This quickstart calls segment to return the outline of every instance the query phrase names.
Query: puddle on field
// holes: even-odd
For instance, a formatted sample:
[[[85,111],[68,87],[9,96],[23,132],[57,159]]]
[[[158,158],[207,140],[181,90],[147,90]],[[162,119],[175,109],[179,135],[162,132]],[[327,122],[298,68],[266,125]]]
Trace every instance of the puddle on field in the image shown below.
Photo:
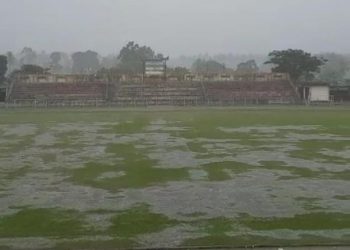
[[[181,137],[181,133],[191,129],[178,124],[159,119],[151,122],[141,131],[126,134],[118,133],[112,129],[119,123],[53,123],[43,129],[34,124],[24,124],[16,126],[0,125],[1,140],[1,149],[8,150],[0,157],[0,217],[19,211],[13,207],[52,208],[72,209],[86,213],[93,210],[121,211],[142,203],[148,204],[154,212],[165,215],[171,219],[183,221],[190,221],[195,219],[187,214],[201,214],[201,218],[207,219],[219,217],[234,218],[243,213],[258,217],[270,218],[275,217],[289,217],[314,211],[348,213],[350,183],[345,177],[341,179],[295,176],[288,167],[311,171],[325,171],[336,174],[349,171],[349,164],[333,163],[293,157],[289,153],[300,149],[298,143],[305,140],[338,141],[350,141],[349,137],[342,137],[326,133],[318,134],[323,128],[319,126],[290,126],[226,128],[221,127],[217,129],[229,134],[239,134],[238,138],[229,135],[227,139]],[[163,183],[140,188],[124,188],[114,192],[89,185],[79,185],[70,180],[70,170],[83,167],[90,162],[115,166],[126,160],[122,152],[118,154],[107,152],[108,145],[132,144],[137,152],[131,155],[154,162],[154,167],[162,169],[187,169],[188,179]],[[177,225],[158,232],[143,235],[137,238],[141,244],[161,247],[166,246],[178,246],[186,239],[206,236],[187,226]],[[45,238],[12,239],[8,244],[14,246],[24,246],[28,244],[34,248],[44,248],[52,246],[52,241]],[[87,216],[87,220],[101,230],[110,227],[111,213],[92,213]],[[91,178],[100,181],[117,181],[128,174],[127,169],[119,170],[99,173]],[[219,181],[210,181],[210,174],[204,165],[209,164],[213,167],[224,162],[233,162],[219,168],[226,177]],[[341,150],[321,149],[318,153],[328,156],[349,159],[349,146]],[[260,236],[286,237],[297,238],[300,232],[279,230],[274,232],[260,231]],[[315,234],[327,237],[338,238],[339,231],[326,230]],[[24,137],[27,144],[22,147],[16,145],[21,143]],[[268,162],[279,164],[278,166],[267,166]],[[249,167],[235,171],[240,165]],[[247,134],[254,136],[245,140]],[[6,239],[0,239],[1,246]]]
[[[0,131],[3,137],[4,136],[11,136],[20,137],[34,135],[37,131],[38,129],[36,125],[34,124],[18,124],[14,125],[0,125]]]
[[[350,146],[348,147],[346,148],[348,149],[342,150],[336,150],[338,151],[327,149],[323,149],[319,152],[321,153],[328,156],[334,156],[347,159],[350,159]],[[350,140],[349,143],[350,145]]]
[[[219,127],[220,130],[226,132],[231,133],[235,132],[242,133],[263,133],[272,134],[283,131],[309,131],[316,130],[320,128],[320,126],[309,126],[311,125],[303,126],[289,126],[291,125],[283,126],[269,126],[267,127],[262,125],[260,126],[252,126],[236,128],[229,128]]]

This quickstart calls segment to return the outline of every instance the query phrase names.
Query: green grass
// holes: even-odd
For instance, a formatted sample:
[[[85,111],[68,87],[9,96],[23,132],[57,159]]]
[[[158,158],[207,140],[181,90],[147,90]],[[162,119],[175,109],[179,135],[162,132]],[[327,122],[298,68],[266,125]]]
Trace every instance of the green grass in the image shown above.
[[[208,108],[176,109],[172,110],[166,109],[121,109],[117,110],[111,109],[39,109],[35,110],[31,109],[2,110],[0,114],[0,123],[6,124],[21,123],[30,123],[46,125],[55,122],[91,122],[102,121],[109,122],[116,121],[151,120],[159,118],[171,122],[183,121],[180,123],[191,125],[195,124],[200,125],[192,131],[202,131],[214,127],[219,124],[223,127],[234,125],[236,127],[262,125],[272,125],[276,126],[283,125],[322,125],[328,127],[328,130],[338,134],[347,135],[350,119],[349,108],[333,107],[284,107],[230,108]],[[210,130],[209,134],[213,133]]]
[[[306,140],[298,143],[297,145],[300,149],[294,151],[289,154],[293,157],[305,159],[330,163],[346,164],[350,164],[350,159],[343,158],[335,156],[326,155],[321,153],[321,149],[328,149],[337,151],[347,149],[345,148],[350,147],[350,140],[339,141],[333,140],[335,141],[329,140]]]
[[[349,181],[350,179],[350,170],[344,170],[346,171],[336,172],[328,172],[323,175],[323,178],[328,179],[340,180]]]
[[[216,217],[218,218],[206,219],[202,219],[189,223],[193,226],[197,227],[199,230],[199,232],[217,236],[222,235],[231,231],[235,230],[236,225],[234,220],[225,218],[226,217]]]
[[[176,225],[176,221],[170,219],[164,215],[155,213],[150,211],[149,207],[145,204],[139,204],[139,205],[125,211],[119,213],[113,217],[111,221],[113,225],[108,229],[109,234],[115,235],[119,237],[130,238],[143,234],[158,232],[171,226]]]
[[[23,166],[25,167],[21,167],[21,168],[10,171],[5,174],[5,179],[9,180],[13,180],[24,176],[29,173],[30,173],[32,168],[29,166]]]
[[[242,215],[240,220],[241,220],[243,224],[252,229],[257,230],[275,230],[280,229],[303,230],[321,230],[334,229],[332,230],[341,229],[348,229],[350,225],[350,214],[334,213],[317,212],[313,213],[296,215],[294,217],[290,217],[284,218],[285,217],[271,218],[260,218],[254,217],[247,215]]]
[[[54,247],[49,249],[52,250],[78,250],[76,249],[83,250],[81,249],[88,250],[95,250],[100,249],[107,250],[126,249],[130,249],[134,247],[137,247],[137,244],[133,241],[129,239],[113,239],[109,240],[82,240],[66,241],[59,243]]]
[[[288,171],[291,175],[292,176],[287,175],[287,176],[282,175],[278,178],[281,180],[291,180],[300,178],[317,179],[325,179],[346,180],[350,180],[350,170],[347,170],[335,172],[324,170],[312,170],[308,168],[306,167],[308,166],[302,167],[300,167],[290,166],[283,162],[277,161],[261,161],[258,163],[262,164],[264,170],[265,169],[280,171]]]
[[[334,197],[335,199],[347,201],[349,200],[350,202],[350,195],[338,195]]]
[[[118,124],[119,125],[114,126],[113,131],[118,134],[124,134],[139,133],[143,132],[144,129],[151,121],[149,117],[147,117],[141,116],[143,117],[133,119],[132,121],[123,121]]]
[[[160,168],[157,164],[157,162],[148,158],[140,149],[136,149],[133,144],[112,144],[107,147],[107,152],[117,154],[115,155],[124,159],[114,165],[105,165],[97,163],[88,163],[84,168],[74,169],[71,173],[71,180],[76,183],[83,185],[87,185],[108,190],[115,192],[125,188],[143,188],[149,186],[165,183],[171,181],[177,181],[189,179],[189,174],[187,169],[183,168],[176,168],[172,169],[166,168]],[[118,172],[122,171],[123,175],[115,177],[99,179],[98,177],[103,173]]]
[[[299,197],[295,199],[295,200],[300,203],[303,208],[307,211],[322,211],[322,207],[317,203],[321,201],[322,200],[318,198],[300,197]]]
[[[238,217],[232,218],[219,217],[210,219],[199,219],[189,223],[193,226],[197,227],[199,232],[205,233],[211,235],[224,235],[228,233],[236,232],[241,234],[245,232],[260,231],[284,229],[312,231],[332,229],[332,230],[343,229],[348,229],[350,224],[350,214],[317,212],[310,212],[312,213],[300,214],[290,217],[270,217],[266,218],[262,217],[256,217],[246,214],[240,214]]]
[[[19,138],[12,136],[11,135],[12,140],[10,144],[6,144],[6,148],[2,147],[0,154],[5,155],[12,153],[14,153],[19,152],[28,148],[33,144],[33,135],[27,135]]]
[[[197,142],[190,141],[192,142],[188,142],[187,145],[188,149],[193,152],[200,153],[208,153],[208,149],[207,149],[203,147],[203,143]]]
[[[233,178],[230,174],[234,175],[238,175],[238,174],[250,171],[253,167],[253,166],[246,164],[237,162],[229,161],[223,161],[225,162],[220,162],[210,163],[202,165],[202,167],[208,174],[208,179],[211,181],[222,181],[229,180]]]
[[[128,189],[136,189],[141,193],[145,187],[158,187],[173,182],[191,182],[195,185],[214,185],[221,181],[235,181],[246,173],[260,169],[276,175],[281,183],[285,181],[291,182],[295,179],[312,180],[338,180],[343,182],[350,180],[350,170],[336,171],[317,169],[313,170],[307,166],[299,167],[279,161],[260,161],[261,166],[254,166],[220,158],[225,156],[234,157],[242,153],[246,154],[252,151],[273,151],[280,146],[297,146],[297,150],[285,153],[286,155],[319,163],[346,166],[350,164],[349,159],[321,154],[322,149],[338,151],[345,150],[349,145],[349,141],[326,140],[302,140],[298,142],[282,142],[290,132],[305,135],[317,135],[328,134],[348,138],[350,129],[350,108],[264,107],[265,108],[209,108],[165,110],[136,110],[132,109],[118,110],[57,109],[41,110],[1,110],[0,115],[0,124],[10,124],[30,123],[38,127],[36,134],[19,138],[10,136],[14,141],[2,146],[2,154],[5,158],[8,153],[20,154],[27,149],[32,149],[35,135],[50,131],[52,127],[62,123],[76,123],[90,125],[95,122],[108,123],[97,131],[108,138],[117,138],[121,136],[132,136],[138,140],[130,143],[106,143],[106,152],[111,157],[104,161],[87,156],[83,159],[77,159],[75,163],[84,166],[56,167],[45,172],[66,177],[73,184],[103,189],[113,193]],[[206,214],[194,211],[189,214],[179,214],[184,220],[177,220],[155,212],[147,204],[140,204],[121,211],[102,209],[98,203],[93,211],[82,212],[60,209],[31,208],[32,203],[22,207],[12,207],[20,211],[11,215],[0,216],[0,237],[52,237],[62,239],[55,249],[92,249],[101,248],[108,249],[140,246],[139,237],[146,234],[157,233],[174,226],[184,226],[191,234],[193,228],[198,237],[184,241],[183,246],[218,246],[275,245],[350,242],[349,237],[337,238],[324,238],[315,236],[319,230],[347,230],[350,226],[349,214],[337,213],[318,206],[319,200],[301,197],[293,200],[295,207],[307,210],[303,214],[287,217],[256,217],[246,214],[233,218],[217,217],[208,219]],[[184,142],[181,146],[166,144],[162,150],[170,152],[175,149],[192,152],[200,166],[171,166],[150,158],[149,154],[163,146],[152,144],[144,139],[138,139],[137,134],[150,135],[150,133],[165,133]],[[84,131],[75,130],[66,132],[56,132],[57,139],[56,144],[45,147],[38,147],[37,155],[47,166],[59,160],[53,150],[69,149],[66,153],[70,158],[68,163],[75,164],[70,149],[75,149],[84,148],[85,142],[78,139],[83,135]],[[270,141],[256,131],[246,133],[221,131],[218,127],[235,128],[250,126],[283,126],[285,125],[316,125],[318,129],[301,131],[283,130],[275,132],[271,138],[282,139],[281,143]],[[5,168],[0,170],[4,179],[13,180],[24,177],[29,173],[41,174],[35,165],[28,165],[26,161],[24,165],[12,170]],[[103,229],[95,230],[93,225],[87,223],[86,216],[111,215],[110,225]],[[165,120],[169,126],[187,127],[187,130],[171,131],[146,131],[147,127],[156,120]],[[270,236],[275,232],[286,229],[297,232],[303,231],[299,239],[278,239]],[[207,174],[207,179],[191,180],[190,171],[194,169],[204,170]],[[233,143],[243,147],[230,146],[198,139],[233,139]],[[349,200],[349,195],[335,195],[332,202]],[[10,188],[3,185],[0,191],[11,195]],[[106,236],[112,239],[90,239],[91,236]],[[205,164],[206,160],[216,157],[216,162]],[[261,236],[260,232],[272,233],[268,236]]]
[[[301,241],[303,245],[314,244],[319,244],[317,245],[328,244],[331,242],[339,244],[348,244],[350,235],[348,235],[336,240],[323,237],[319,237],[305,232],[311,232],[321,230],[327,230],[348,229],[350,224],[350,215],[337,213],[312,213],[308,214],[303,214],[292,217],[265,218],[255,217],[243,213],[239,217],[230,219],[221,217],[210,219],[199,219],[189,224],[197,228],[197,232],[206,235],[200,237],[186,240],[181,244],[184,246],[229,246],[233,247],[238,246],[285,246],[300,245]],[[297,232],[302,231],[299,235],[300,239],[284,239],[258,235],[256,234],[261,231],[282,230],[280,229],[294,230]]]
[[[320,237],[306,234],[300,235],[298,239],[284,239],[258,235],[247,233],[242,235],[236,236],[221,235],[217,236],[210,235],[187,240],[182,243],[182,246],[187,247],[234,247],[251,248],[255,248],[267,246],[272,247],[301,246],[299,245],[306,246],[310,245],[313,246],[328,246],[333,244],[336,245],[343,245],[347,246],[349,242],[349,238],[343,238],[335,240],[331,238],[324,237]]]
[[[40,155],[44,163],[44,164],[48,164],[56,161],[57,159],[57,155],[53,153],[43,153]]]
[[[303,167],[296,167],[287,165],[285,162],[277,161],[262,161],[258,162],[263,165],[261,168],[266,169],[268,169],[274,171],[288,171],[293,176],[283,176],[283,174],[280,178],[281,180],[285,180],[299,178],[320,178],[320,177],[323,173],[323,171],[318,171],[307,168],[307,166]]]
[[[77,212],[70,210],[44,209],[24,209],[12,215],[4,216],[0,217],[0,237],[48,237],[48,236],[73,238],[82,235],[90,234],[91,229],[85,226],[83,221],[84,217]]]

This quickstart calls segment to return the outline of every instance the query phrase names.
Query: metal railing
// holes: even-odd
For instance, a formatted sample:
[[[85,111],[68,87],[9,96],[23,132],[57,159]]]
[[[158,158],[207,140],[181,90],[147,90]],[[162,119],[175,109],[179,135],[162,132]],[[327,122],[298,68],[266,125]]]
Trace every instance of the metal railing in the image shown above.
[[[16,99],[7,102],[3,105],[8,108],[25,107],[39,108],[60,107],[94,107],[105,106],[106,102],[105,100],[101,99]]]
[[[67,107],[138,107],[161,106],[237,106],[260,105],[297,105],[302,103],[296,99],[292,98],[272,98],[268,99],[256,98],[246,98],[216,99],[210,97],[204,98],[200,96],[158,96],[148,97],[145,96],[141,97],[116,97],[112,100],[109,101],[104,99],[30,99],[15,99],[2,104],[1,107],[12,108],[19,108],[23,107],[34,108]]]

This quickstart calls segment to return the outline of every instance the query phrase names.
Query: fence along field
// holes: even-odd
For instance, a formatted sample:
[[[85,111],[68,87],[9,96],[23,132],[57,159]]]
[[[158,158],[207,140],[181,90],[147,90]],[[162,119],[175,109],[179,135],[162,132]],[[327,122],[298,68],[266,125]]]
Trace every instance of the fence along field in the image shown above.
[[[0,246],[11,249],[48,249],[148,247],[277,245],[350,244],[349,226],[350,222],[349,205],[350,193],[350,108],[285,108],[245,108],[171,110],[167,109],[135,110],[74,110],[70,109],[40,110],[1,110],[0,121]]]

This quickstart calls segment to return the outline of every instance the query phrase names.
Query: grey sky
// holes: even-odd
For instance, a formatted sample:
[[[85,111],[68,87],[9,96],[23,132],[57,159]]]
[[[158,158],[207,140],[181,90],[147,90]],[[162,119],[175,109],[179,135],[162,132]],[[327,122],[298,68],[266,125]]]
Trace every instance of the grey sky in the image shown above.
[[[314,52],[326,52],[330,51],[350,53],[350,0],[344,0],[0,0],[0,53],[9,50],[17,51],[26,46],[39,50],[51,51],[55,50],[71,52],[79,50],[94,49],[102,54],[115,53],[128,41],[132,40],[149,45],[159,52],[173,56],[184,54],[191,54],[207,53],[211,54],[224,53],[266,53],[272,49],[299,48]]]

